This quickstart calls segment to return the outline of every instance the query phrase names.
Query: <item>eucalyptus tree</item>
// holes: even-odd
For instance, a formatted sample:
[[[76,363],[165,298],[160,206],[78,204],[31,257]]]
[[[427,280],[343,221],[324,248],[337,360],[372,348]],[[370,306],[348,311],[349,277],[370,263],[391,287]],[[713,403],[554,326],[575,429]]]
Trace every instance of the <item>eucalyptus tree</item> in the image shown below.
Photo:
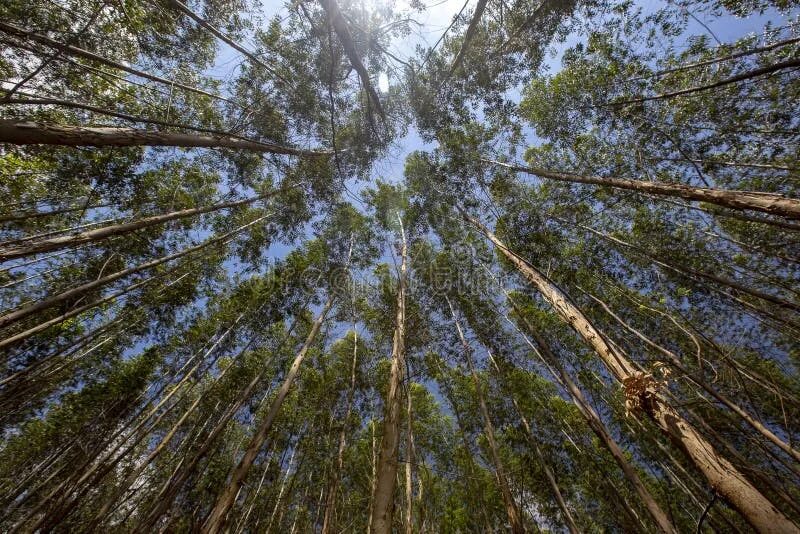
[[[388,531],[614,530],[795,532],[800,521],[797,413],[800,409],[796,340],[800,332],[797,248],[797,50],[792,1],[681,0],[653,7],[631,2],[521,1],[465,4],[431,46],[400,54],[431,7],[329,0],[290,2],[268,16],[252,2],[37,0],[0,5],[0,174],[0,425],[1,529],[15,531]],[[426,144],[406,158],[402,182],[386,182],[375,174],[413,127]],[[724,44],[712,30],[733,17],[790,21]]]

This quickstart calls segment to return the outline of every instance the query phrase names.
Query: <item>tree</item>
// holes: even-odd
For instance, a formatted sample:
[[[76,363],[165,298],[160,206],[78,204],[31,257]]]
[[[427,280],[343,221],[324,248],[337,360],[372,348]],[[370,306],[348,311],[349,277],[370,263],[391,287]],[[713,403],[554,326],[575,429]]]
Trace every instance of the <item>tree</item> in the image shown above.
[[[792,33],[796,1],[677,0],[654,6],[635,1],[515,0],[460,5],[332,0],[265,5],[247,0],[6,1],[0,5],[0,369],[0,529],[5,531],[334,532],[650,532],[797,532],[800,524],[800,378],[800,310],[798,38]],[[434,12],[449,19],[439,29],[430,25]]]

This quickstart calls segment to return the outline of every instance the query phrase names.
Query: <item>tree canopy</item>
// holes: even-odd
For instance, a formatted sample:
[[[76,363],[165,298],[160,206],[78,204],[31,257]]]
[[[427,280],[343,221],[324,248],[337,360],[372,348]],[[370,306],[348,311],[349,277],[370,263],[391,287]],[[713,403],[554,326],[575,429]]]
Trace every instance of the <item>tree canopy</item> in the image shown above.
[[[318,1],[182,0],[7,0],[0,5],[0,526],[2,532],[375,532],[768,532],[800,532],[800,66],[800,4],[794,0],[632,0]]]

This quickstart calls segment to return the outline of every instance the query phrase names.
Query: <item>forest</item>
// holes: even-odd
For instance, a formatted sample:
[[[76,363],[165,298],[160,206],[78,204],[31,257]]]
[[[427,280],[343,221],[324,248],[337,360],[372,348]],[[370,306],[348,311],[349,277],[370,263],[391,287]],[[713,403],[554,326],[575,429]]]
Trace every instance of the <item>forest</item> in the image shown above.
[[[0,15],[0,533],[290,533],[800,533],[800,1],[786,0],[2,0]]]

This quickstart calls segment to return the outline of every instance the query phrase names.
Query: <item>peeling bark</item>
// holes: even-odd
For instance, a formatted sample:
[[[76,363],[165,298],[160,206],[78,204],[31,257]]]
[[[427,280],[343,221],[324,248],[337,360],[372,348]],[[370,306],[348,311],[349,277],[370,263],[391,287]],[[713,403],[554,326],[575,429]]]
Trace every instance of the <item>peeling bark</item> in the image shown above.
[[[597,185],[629,190],[655,195],[675,197],[718,205],[726,208],[740,210],[752,210],[793,219],[800,219],[800,200],[786,197],[778,194],[697,187],[687,185],[610,177],[586,176],[549,170],[536,167],[528,167],[509,164],[492,160],[482,160],[508,169],[557,181]]]

